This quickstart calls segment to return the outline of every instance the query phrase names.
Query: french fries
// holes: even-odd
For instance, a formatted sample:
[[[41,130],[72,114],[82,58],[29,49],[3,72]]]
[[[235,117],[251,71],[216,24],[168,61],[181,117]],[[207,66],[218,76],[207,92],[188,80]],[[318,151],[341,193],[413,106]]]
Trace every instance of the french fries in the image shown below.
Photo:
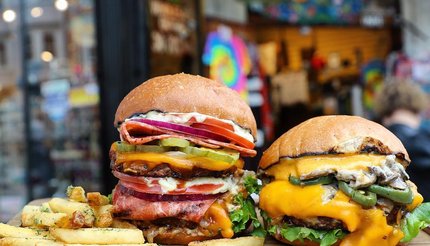
[[[63,244],[62,243],[58,243],[52,240],[43,239],[35,238],[18,238],[9,237],[1,239],[0,240],[0,245],[5,246],[63,246]]]
[[[129,229],[107,228],[86,228],[74,229],[54,228],[50,228],[50,234],[58,241],[66,243],[83,244],[135,244],[144,243],[144,240],[142,231],[137,229]]]
[[[87,198],[86,198],[84,189],[80,186],[74,187],[76,186],[68,186],[66,193],[70,200],[72,200],[78,202],[86,203],[87,202]]]
[[[102,195],[98,192],[89,192],[91,193],[87,193],[87,197],[89,205],[92,206],[99,206],[108,205],[109,203],[109,198],[106,196]]]
[[[157,244],[151,243],[144,243],[140,244],[109,244],[109,246],[157,246]],[[63,244],[66,246],[102,246],[102,244]],[[36,245],[39,246],[44,246],[42,245]],[[48,244],[47,246],[49,246]]]
[[[76,212],[84,216],[84,225],[88,227],[92,227],[95,220],[95,217],[93,209],[86,203],[82,203],[73,201],[69,201],[64,199],[58,198],[52,198],[48,203],[53,212],[58,213],[63,213],[67,214],[70,218],[74,218],[75,215],[76,217]]]
[[[67,224],[68,220],[67,214],[63,213],[59,213],[41,212],[42,207],[36,206],[28,205],[23,208],[21,218],[22,226],[27,227],[47,228],[48,227],[62,227]]]
[[[113,219],[113,221],[111,225],[112,228],[117,228],[132,229],[136,229],[138,228],[134,225],[126,221],[118,219]]]
[[[95,219],[96,217],[94,224],[95,227],[104,228],[111,226],[113,221],[112,212],[112,205],[108,204],[108,205],[99,206],[97,207],[93,207],[95,214]]]
[[[44,202],[40,207],[40,211],[43,212],[47,212],[51,213],[53,212],[51,208],[50,207],[48,202]]]
[[[49,233],[49,232],[44,230],[38,229],[34,229],[34,230],[29,228],[17,227],[1,223],[0,224],[0,238],[8,237],[19,238],[35,238],[46,239],[50,239],[52,238]]]
[[[0,246],[92,246],[104,245],[131,246],[136,245],[156,246],[156,244],[145,244],[142,231],[128,222],[117,219],[113,219],[112,212],[112,206],[109,202],[109,199],[97,192],[86,193],[81,187],[76,187],[70,186],[67,191],[68,199],[58,198],[54,198],[38,206],[30,205],[26,205],[21,212],[21,227],[17,227],[0,223]]]
[[[263,246],[264,244],[264,238],[248,236],[249,237],[242,237],[231,239],[218,239],[210,240],[199,242],[192,242],[187,245],[189,246],[222,246],[226,245],[233,246]]]

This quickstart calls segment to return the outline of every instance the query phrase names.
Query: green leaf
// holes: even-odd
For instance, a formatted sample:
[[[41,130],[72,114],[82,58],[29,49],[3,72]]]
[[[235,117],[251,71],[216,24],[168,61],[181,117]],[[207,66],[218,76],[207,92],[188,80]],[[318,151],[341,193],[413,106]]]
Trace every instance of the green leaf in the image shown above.
[[[298,240],[302,242],[306,239],[318,243],[322,246],[330,246],[336,243],[339,239],[343,238],[346,234],[340,229],[330,230],[329,231],[323,230],[317,230],[309,228],[302,227],[298,227],[284,226],[280,231],[281,235],[286,239],[292,242]],[[273,227],[269,229],[271,234],[275,233],[277,229]]]
[[[259,194],[260,190],[261,190],[262,186],[258,184],[258,181],[256,177],[252,175],[249,175],[244,178],[244,185],[248,193],[250,194],[254,193]]]
[[[255,229],[254,230],[251,234],[253,236],[259,237],[263,237],[263,239],[266,235],[266,232],[263,227],[259,227]]]
[[[111,194],[110,194],[107,196],[109,201],[109,204],[112,204],[113,198],[112,192]]]
[[[430,225],[430,203],[423,203],[411,212],[410,213],[406,215],[405,219],[403,219],[401,226],[401,228],[404,234],[404,236],[401,242],[408,242],[410,241],[417,236],[420,230]]]
[[[266,233],[263,226],[258,219],[255,210],[255,205],[253,201],[250,197],[246,198],[240,193],[233,198],[233,203],[239,207],[238,209],[230,213],[230,218],[233,224],[233,230],[235,233],[239,233],[247,228],[248,223],[252,223],[254,230],[252,234],[256,236],[260,236],[264,237]]]
[[[338,229],[336,230],[332,230],[325,234],[321,240],[320,245],[321,246],[329,246],[334,244],[338,241],[337,240],[342,238],[346,235],[342,230]]]
[[[277,227],[272,225],[272,226],[269,227],[267,231],[270,235],[272,235],[276,234],[277,228]]]

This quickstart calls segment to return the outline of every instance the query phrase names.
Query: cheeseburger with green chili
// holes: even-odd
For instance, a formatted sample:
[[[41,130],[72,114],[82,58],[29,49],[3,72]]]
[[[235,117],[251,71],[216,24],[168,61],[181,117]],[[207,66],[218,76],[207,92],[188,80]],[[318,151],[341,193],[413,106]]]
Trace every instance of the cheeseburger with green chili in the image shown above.
[[[262,210],[269,233],[279,240],[292,245],[316,245],[393,246],[400,242],[407,242],[417,235],[420,228],[427,226],[430,221],[430,204],[422,203],[423,199],[416,187],[409,179],[405,169],[410,162],[408,154],[400,140],[384,127],[374,122],[355,116],[322,116],[308,120],[293,128],[281,136],[263,155],[259,165],[259,172],[263,180],[263,187],[260,194],[259,206]]]

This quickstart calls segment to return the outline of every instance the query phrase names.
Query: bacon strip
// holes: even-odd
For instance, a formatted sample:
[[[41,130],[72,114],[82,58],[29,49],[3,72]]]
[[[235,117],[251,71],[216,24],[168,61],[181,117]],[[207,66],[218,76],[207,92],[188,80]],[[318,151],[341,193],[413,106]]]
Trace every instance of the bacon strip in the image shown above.
[[[184,135],[176,132],[165,129],[162,129],[142,122],[132,121],[127,121],[122,123],[120,127],[120,131],[121,139],[128,142],[128,143],[138,145],[147,143],[152,141],[157,140],[174,137],[179,138],[185,139],[196,144],[204,147],[216,149],[222,147],[233,149],[238,151],[244,156],[248,156],[252,157],[256,155],[256,151],[252,149],[248,149],[231,143],[227,143],[211,139],[207,139],[188,135]]]
[[[121,191],[117,186],[115,189],[113,196],[113,212],[115,216],[123,219],[140,220],[153,220],[163,218],[172,217],[198,223],[212,204],[217,198],[195,201],[182,201],[178,202],[164,201],[160,201],[156,202],[143,200]]]

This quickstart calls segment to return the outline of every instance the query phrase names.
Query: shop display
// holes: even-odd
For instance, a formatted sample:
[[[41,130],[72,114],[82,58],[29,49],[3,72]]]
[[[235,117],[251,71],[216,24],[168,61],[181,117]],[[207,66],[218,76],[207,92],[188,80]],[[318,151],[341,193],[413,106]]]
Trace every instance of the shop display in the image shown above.
[[[87,189],[101,189],[100,166],[99,135],[98,89],[95,76],[95,59],[93,52],[96,46],[93,1],[71,1],[61,11],[54,5],[54,1],[10,1],[3,4],[3,8],[9,9],[19,16],[26,16],[22,19],[18,18],[11,20],[10,25],[0,25],[0,30],[7,34],[0,42],[0,89],[6,83],[13,84],[16,92],[6,100],[0,100],[0,169],[4,177],[0,189],[0,221],[7,221],[29,200],[56,195],[61,195],[68,184],[78,182]],[[76,93],[77,88],[84,88],[85,93]]]
[[[261,3],[255,3],[250,5],[252,10],[262,13],[268,17],[292,23],[307,24],[353,24],[358,23],[359,16],[363,8],[363,1],[351,0],[309,0],[307,1],[299,1],[291,2],[287,1],[275,2],[274,3],[262,1]]]
[[[16,88],[10,87],[10,93],[3,93],[6,87],[0,87],[0,177],[0,222],[5,222],[18,212],[26,202],[25,196],[27,189],[25,182],[25,156],[24,133],[23,114],[21,110],[22,106],[21,103],[22,95]]]
[[[229,87],[235,90],[247,101],[247,76],[251,69],[251,63],[249,54],[246,45],[242,39],[236,35],[233,34],[231,29],[226,26],[220,26],[218,31],[209,33],[207,37],[203,57],[203,62],[210,67],[209,77],[213,79],[224,83]]]
[[[376,95],[381,89],[384,82],[385,70],[385,64],[380,60],[373,60],[368,63],[364,65],[361,71],[361,76],[364,89],[362,101],[365,109],[367,110],[367,114],[371,119],[375,116],[373,111],[374,107],[374,103]]]
[[[162,75],[170,72],[170,74],[183,72],[195,74],[199,65],[198,52],[196,48],[197,44],[197,31],[196,1],[178,1],[154,0],[148,2],[150,22],[150,28],[149,32],[150,38],[150,49],[151,53],[150,66],[151,77]]]

